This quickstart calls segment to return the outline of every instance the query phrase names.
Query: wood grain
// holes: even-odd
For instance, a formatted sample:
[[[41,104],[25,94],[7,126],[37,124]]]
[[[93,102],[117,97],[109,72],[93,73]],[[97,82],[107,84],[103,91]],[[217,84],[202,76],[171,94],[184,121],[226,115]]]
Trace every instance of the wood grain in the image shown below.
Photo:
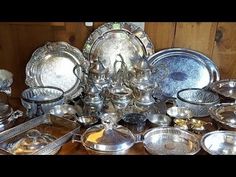
[[[211,57],[213,48],[214,40],[216,29],[217,23],[205,23],[207,22],[201,23],[186,23],[188,22],[182,23],[182,22],[176,24],[176,30],[174,42],[174,47],[179,47],[188,48],[201,52],[209,57]]]
[[[220,70],[221,76],[222,79],[231,78],[236,78],[236,23],[219,23],[217,27],[217,31],[214,44],[213,57],[212,57],[215,62],[218,66]]]
[[[154,46],[156,52],[157,51],[163,49],[172,47],[173,42],[174,38],[175,30],[175,23],[163,22],[146,22],[145,25],[145,32],[147,33],[151,40]]]

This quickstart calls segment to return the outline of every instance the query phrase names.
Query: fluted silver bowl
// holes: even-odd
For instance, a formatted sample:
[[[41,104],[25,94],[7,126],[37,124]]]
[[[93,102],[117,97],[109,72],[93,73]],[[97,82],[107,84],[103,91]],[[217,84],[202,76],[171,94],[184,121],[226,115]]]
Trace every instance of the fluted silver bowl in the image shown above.
[[[27,116],[31,118],[34,117],[36,117],[49,112],[54,106],[63,104],[64,100],[64,94],[63,90],[55,87],[45,87],[41,86],[43,87],[35,87],[29,88],[23,91],[21,95],[21,100],[22,104],[27,110]]]

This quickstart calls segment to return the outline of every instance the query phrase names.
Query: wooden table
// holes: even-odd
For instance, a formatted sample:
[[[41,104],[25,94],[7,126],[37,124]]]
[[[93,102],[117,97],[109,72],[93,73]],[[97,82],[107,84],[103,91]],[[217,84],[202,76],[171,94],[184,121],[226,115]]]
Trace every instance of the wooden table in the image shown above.
[[[58,155],[89,155],[89,154],[82,145],[81,143],[72,143],[71,141],[63,145],[63,146],[59,152]],[[149,155],[148,153],[145,149],[142,143],[137,143],[131,148],[127,151],[127,155]],[[22,107],[21,102],[19,98],[11,98],[9,99],[9,103],[13,108],[15,110],[17,109],[21,110],[25,112],[25,110],[23,106]],[[207,153],[205,151],[201,149],[197,155],[207,155]],[[19,119],[17,123],[18,124],[19,124],[25,121],[25,120],[24,116],[23,118]],[[208,117],[204,118],[202,118],[206,121],[210,121],[210,118]]]

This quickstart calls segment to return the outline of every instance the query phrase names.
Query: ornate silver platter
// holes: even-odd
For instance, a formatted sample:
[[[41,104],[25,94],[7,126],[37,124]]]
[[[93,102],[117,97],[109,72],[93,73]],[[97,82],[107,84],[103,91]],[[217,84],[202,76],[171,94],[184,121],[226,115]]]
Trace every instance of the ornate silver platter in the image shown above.
[[[85,65],[86,61],[79,49],[72,46],[65,42],[48,42],[47,44],[39,48],[33,53],[31,58],[27,64],[26,69],[26,83],[29,87],[40,86],[50,86],[57,87],[63,90],[66,97],[73,98],[77,97],[80,93],[79,86],[80,82],[78,78],[74,75],[73,70],[76,64]],[[80,71],[79,76],[83,77],[82,71]]]
[[[158,68],[160,71],[163,66],[168,70],[168,76],[164,79],[159,82],[160,89],[163,95],[167,97],[176,97],[178,91],[187,88],[201,88],[208,87],[211,83],[220,79],[219,71],[217,67],[211,59],[200,53],[189,49],[179,48],[173,48],[164,50],[158,52],[148,58],[149,63],[154,67]],[[159,79],[159,74],[155,78]]]
[[[116,59],[118,59],[118,53],[124,58],[125,62],[129,69],[131,69],[134,63],[139,59],[148,57],[154,53],[154,48],[152,43],[147,35],[141,28],[136,26],[131,23],[121,22],[123,23],[106,23],[101,26],[94,31],[90,36],[86,42],[84,46],[83,53],[86,59],[88,59],[90,62],[99,58],[100,58],[103,63],[105,67],[109,68],[109,72],[111,75],[114,71],[113,65],[114,65]]]

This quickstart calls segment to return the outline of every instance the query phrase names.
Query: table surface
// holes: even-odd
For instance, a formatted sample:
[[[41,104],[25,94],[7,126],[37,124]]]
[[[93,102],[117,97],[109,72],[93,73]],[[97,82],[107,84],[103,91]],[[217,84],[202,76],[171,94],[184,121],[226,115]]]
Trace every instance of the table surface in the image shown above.
[[[72,143],[72,141],[67,142],[69,143],[64,144],[60,150],[57,154],[58,155],[88,155],[91,154],[87,151],[86,150],[81,143],[77,143],[77,142]],[[131,148],[125,152],[125,155],[149,155],[149,154],[145,149],[143,145],[143,143],[138,143],[134,145]],[[21,102],[19,98],[10,98],[8,101],[14,110],[18,109],[22,111],[25,111],[24,107],[21,104]],[[206,152],[202,149],[195,155],[207,155],[207,152]],[[207,121],[211,121],[210,117],[204,117],[206,118],[201,118],[202,120]],[[16,123],[19,124],[25,121],[25,119],[23,118]],[[83,132],[83,129],[82,130]]]

